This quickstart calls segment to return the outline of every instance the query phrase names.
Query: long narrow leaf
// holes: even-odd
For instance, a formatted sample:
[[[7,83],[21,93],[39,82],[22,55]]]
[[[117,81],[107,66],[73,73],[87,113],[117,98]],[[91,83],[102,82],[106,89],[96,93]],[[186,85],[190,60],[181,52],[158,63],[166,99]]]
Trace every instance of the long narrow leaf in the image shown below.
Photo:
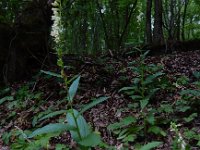
[[[7,96],[5,97],[0,99],[0,105],[4,103],[6,101],[10,101],[14,100],[14,97],[12,96]]]
[[[152,75],[149,75],[145,80],[143,83],[145,85],[149,84],[155,81],[153,80],[156,79],[158,77],[163,75],[165,73],[159,72],[156,73]]]
[[[68,92],[69,96],[68,95],[68,100],[72,102],[73,99],[77,91],[80,79],[80,75],[75,81],[74,80],[70,87]]]
[[[8,93],[9,91],[10,93],[10,88],[6,88],[2,90],[0,90],[0,96],[1,96]]]
[[[110,97],[102,97],[98,98],[94,100],[92,100],[94,101],[84,106],[80,112],[80,114],[84,113],[84,112],[98,104],[108,99]]]
[[[67,120],[69,125],[74,127],[75,129],[76,127],[76,131],[70,131],[72,138],[77,142],[78,142],[83,138],[87,137],[91,132],[91,130],[89,126],[83,117],[77,110],[73,109],[68,111],[70,112],[68,113],[67,114]]]
[[[61,78],[63,77],[59,74],[53,72],[41,70],[42,73],[52,76],[60,78]]]
[[[110,130],[117,130],[117,129],[125,127],[131,124],[136,122],[136,119],[134,117],[130,116],[123,118],[121,121],[113,124],[111,124],[107,127],[109,131]]]
[[[61,132],[71,130],[69,131],[74,130],[76,129],[74,127],[67,124],[57,123],[53,124],[50,124],[38,129],[37,129],[28,136],[28,138],[32,138],[38,135],[50,133]]]
[[[79,142],[80,145],[87,147],[92,147],[96,146],[101,142],[101,138],[100,135],[94,132],[90,134]]]
[[[67,81],[68,85],[69,84],[74,80],[80,76],[78,75],[76,75],[74,76]]]
[[[141,148],[139,149],[142,150],[150,150],[162,144],[162,142],[152,141],[154,142],[151,142],[145,145]]]
[[[123,91],[134,90],[136,88],[134,87],[124,87],[120,89],[119,92]]]
[[[144,109],[147,105],[149,103],[149,99],[147,97],[146,99],[140,100],[140,105],[141,109]]]
[[[56,116],[67,112],[67,110],[59,110],[61,111],[56,111],[48,114],[42,117],[37,121],[39,121],[46,120],[44,119],[55,117]]]

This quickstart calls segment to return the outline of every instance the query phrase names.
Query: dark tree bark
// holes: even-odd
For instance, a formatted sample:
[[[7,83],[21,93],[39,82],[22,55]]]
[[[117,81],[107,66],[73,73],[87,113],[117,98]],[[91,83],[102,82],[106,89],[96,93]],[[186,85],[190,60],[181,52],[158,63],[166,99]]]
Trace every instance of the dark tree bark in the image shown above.
[[[158,45],[162,45],[164,42],[163,30],[162,25],[162,0],[154,0],[155,9],[154,12],[155,10],[154,18],[154,22],[153,37],[153,44]]]
[[[128,9],[129,5],[127,8],[127,14],[124,28],[123,29],[123,30],[119,39],[119,47],[121,47],[123,42],[124,37],[126,33],[129,23],[130,25],[131,18],[135,9],[137,5],[137,0],[135,0],[135,1],[129,13]]]
[[[181,24],[180,26],[181,22],[180,18],[181,18],[180,14],[178,14],[177,22],[176,31],[176,38],[179,42],[180,41],[181,29]]]
[[[83,53],[84,53],[85,50],[86,52],[87,46],[87,38],[88,26],[88,22],[87,24],[88,18],[87,9],[85,5],[86,3],[87,5],[87,0],[82,0],[81,2],[80,0],[80,5],[82,5],[81,15],[80,28],[80,46]]]
[[[102,23],[103,28],[104,32],[106,46],[107,49],[111,48],[110,47],[110,43],[108,34],[107,25],[105,21],[104,15],[101,11],[102,7],[100,5],[98,0],[96,0],[96,4],[99,12]]]
[[[189,0],[185,0],[184,3],[184,9],[182,21],[182,33],[181,34],[183,42],[185,39],[185,27],[184,29],[186,16],[187,9],[189,2]]]
[[[152,0],[147,0],[146,3],[146,42],[147,44],[151,44],[152,42],[152,35],[151,20],[151,14],[152,4]]]
[[[169,20],[169,24],[168,37],[169,35],[168,40],[173,40],[174,38],[174,32],[175,28],[174,24],[175,20],[174,4],[176,3],[174,0],[170,0],[170,12],[168,12],[172,14],[171,15]]]

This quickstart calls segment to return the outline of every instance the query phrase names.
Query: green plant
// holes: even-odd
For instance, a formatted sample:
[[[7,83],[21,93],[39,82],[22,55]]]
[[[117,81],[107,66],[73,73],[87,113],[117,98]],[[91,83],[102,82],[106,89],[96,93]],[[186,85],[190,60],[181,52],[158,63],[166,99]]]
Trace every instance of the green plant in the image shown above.
[[[40,135],[54,133],[60,133],[65,131],[69,131],[73,140],[77,142],[77,143],[81,149],[90,149],[90,147],[93,147],[101,143],[100,133],[96,132],[92,132],[91,128],[84,118],[82,114],[87,110],[100,103],[108,99],[108,97],[102,97],[98,99],[83,107],[80,112],[77,110],[73,108],[73,103],[75,95],[78,89],[80,79],[79,75],[72,83],[69,88],[69,85],[74,78],[73,78],[69,80],[65,72],[65,68],[64,63],[62,58],[63,56],[64,41],[63,36],[63,30],[64,30],[62,22],[62,2],[59,0],[55,0],[53,4],[53,14],[52,18],[54,22],[52,29],[51,35],[53,36],[56,44],[56,46],[55,46],[58,58],[57,63],[61,70],[60,75],[47,71],[42,71],[43,73],[55,76],[63,79],[64,80],[65,88],[67,91],[67,96],[68,106],[66,111],[59,111],[53,112],[39,119],[42,120],[63,113],[67,113],[66,115],[66,119],[67,123],[59,123],[49,124],[41,128],[37,129],[27,136],[25,134],[24,138],[28,140],[35,137],[37,138]]]
[[[200,148],[200,134],[198,133],[198,129],[194,128],[190,129],[186,128],[184,131],[184,133],[183,133],[186,140],[187,138],[189,144],[190,143],[191,143],[190,146],[192,143],[193,147],[196,146],[199,148]]]
[[[34,141],[29,140],[27,136],[29,133],[30,135],[30,131],[23,131],[20,129],[17,130],[16,129],[12,136],[17,138],[15,142],[11,144],[11,149],[14,150],[34,150],[45,149],[49,149],[50,147],[50,142],[49,142],[52,137],[58,136],[58,133],[50,133],[45,135],[37,136]]]
[[[145,62],[145,58],[148,53],[148,51],[140,56],[138,61],[135,61],[131,63],[131,67],[130,67],[135,75],[135,77],[133,78],[131,86],[127,87],[125,87],[119,90],[120,92],[124,92],[131,97],[133,103],[130,108],[135,110],[136,109],[140,106],[139,108],[140,110],[136,117],[131,116],[121,119],[121,121],[117,123],[112,124],[108,126],[108,129],[112,131],[116,134],[118,135],[118,139],[123,141],[124,142],[132,142],[136,140],[137,138],[142,137],[146,137],[148,133],[155,134],[161,136],[166,136],[166,134],[161,127],[158,126],[159,122],[157,119],[156,115],[157,111],[156,108],[153,108],[149,106],[150,100],[153,100],[153,97],[158,90],[167,88],[168,82],[164,82],[166,81],[163,76],[164,74],[161,69],[163,68],[161,66],[157,66],[153,64],[147,65]],[[141,123],[142,120],[142,125]]]
[[[134,102],[139,102],[141,110],[142,110],[148,105],[150,100],[152,99],[156,92],[162,88],[168,87],[167,86],[168,84],[163,80],[164,78],[163,77],[164,73],[162,71],[162,66],[157,66],[153,64],[149,64],[149,65],[145,63],[145,58],[148,53],[148,51],[147,51],[139,57],[139,60],[135,61],[130,63],[131,66],[129,67],[135,75],[135,76],[132,81],[132,85],[128,87],[125,87],[119,90],[124,92],[131,97],[131,98]]]
[[[156,118],[154,114],[155,114],[156,110],[152,109],[152,110],[144,114],[145,113],[139,113],[138,112],[137,117],[129,116],[121,119],[120,122],[114,123],[109,125],[107,128],[111,131],[118,136],[117,139],[120,140],[125,143],[130,142],[134,142],[138,139],[143,138],[148,138],[146,137],[150,134],[153,134],[158,136],[165,137],[166,135],[166,133],[159,125],[166,122],[161,122],[160,120]]]
[[[107,127],[109,131],[110,130],[114,132],[113,133],[118,135],[117,139],[120,140],[121,140],[126,143],[127,142],[131,142],[135,141],[135,140],[137,137],[137,133],[144,128],[141,126],[136,125],[137,119],[131,116],[129,116],[124,118],[119,122],[111,124]]]
[[[157,147],[162,144],[162,142],[152,141],[154,142],[150,142],[140,148],[139,150],[150,150],[156,147]]]
[[[57,132],[70,131],[70,133],[73,139],[78,143],[80,147],[84,149],[89,149],[87,148],[91,147],[98,145],[101,142],[99,133],[95,132],[92,132],[91,128],[85,120],[81,113],[83,113],[87,110],[91,108],[101,102],[102,102],[109,98],[107,97],[102,97],[98,99],[97,99],[89,104],[84,106],[81,110],[80,112],[74,109],[73,108],[73,100],[75,95],[78,88],[80,77],[78,77],[72,84],[69,88],[68,93],[68,95],[69,109],[65,111],[67,114],[66,116],[67,124],[63,123],[50,124],[36,130],[31,134],[28,136],[26,137],[31,138],[32,138],[42,134],[53,133]],[[41,119],[43,119],[56,115],[57,115],[58,112],[54,113],[52,113],[45,117]],[[64,112],[62,111],[61,111],[62,113]]]
[[[198,112],[200,101],[200,89],[199,84],[200,86],[199,74],[198,72],[194,72],[193,74],[196,79],[197,80],[191,83],[190,84],[190,88],[185,89],[181,90],[179,94],[180,94],[180,98],[176,103],[175,108],[177,112],[185,112],[185,113],[187,116],[189,112],[191,116],[193,113],[193,117],[195,113]],[[192,121],[190,118],[189,120]],[[186,119],[187,120],[188,122],[188,119]]]
[[[186,140],[184,140],[182,135],[178,129],[178,126],[181,126],[176,124],[176,123],[171,122],[171,123],[170,127],[171,131],[175,133],[174,137],[175,137],[173,141],[173,148],[172,146],[173,150],[181,149],[179,150],[187,150],[187,145],[185,141]]]

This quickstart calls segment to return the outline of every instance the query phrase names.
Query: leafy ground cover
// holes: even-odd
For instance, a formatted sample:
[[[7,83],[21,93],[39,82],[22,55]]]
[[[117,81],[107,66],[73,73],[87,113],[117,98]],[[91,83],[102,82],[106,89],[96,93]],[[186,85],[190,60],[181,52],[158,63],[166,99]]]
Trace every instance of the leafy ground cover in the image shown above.
[[[157,147],[154,149],[200,149],[200,130],[199,126],[200,120],[199,116],[200,96],[200,51],[177,53],[164,56],[146,56],[145,54],[138,57],[129,57],[117,59],[108,56],[94,59],[90,58],[84,58],[85,63],[72,66],[67,70],[67,74],[70,78],[80,73],[81,77],[79,87],[73,102],[73,108],[80,111],[87,104],[95,101],[100,97],[109,98],[102,102],[87,110],[83,113],[83,117],[92,129],[101,136],[102,142],[94,149],[151,149]],[[67,98],[69,93],[64,89],[65,85],[59,75],[46,71],[41,71],[30,81],[26,81],[14,84],[0,91],[0,115],[1,119],[0,126],[0,149],[35,149],[39,148],[48,149],[77,149],[80,145],[72,139],[73,135],[67,132],[46,134],[39,135],[34,138],[26,138],[35,130],[51,123],[61,123],[66,122],[66,110],[70,108]],[[58,72],[58,69],[52,68],[48,68],[53,72]]]

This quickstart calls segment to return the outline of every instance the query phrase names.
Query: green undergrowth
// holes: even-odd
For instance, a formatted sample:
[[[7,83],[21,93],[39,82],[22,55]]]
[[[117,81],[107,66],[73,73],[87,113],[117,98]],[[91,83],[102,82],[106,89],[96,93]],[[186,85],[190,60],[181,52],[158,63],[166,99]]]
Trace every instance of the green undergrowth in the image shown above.
[[[192,80],[185,76],[175,76],[171,80],[163,70],[163,66],[145,63],[147,52],[141,55],[137,60],[130,62],[128,67],[133,74],[132,81],[126,86],[119,89],[119,94],[124,95],[129,102],[125,108],[121,108],[120,111],[128,110],[129,114],[117,121],[107,126],[107,130],[116,141],[122,143],[121,149],[128,149],[131,147],[140,150],[148,150],[157,147],[162,148],[163,144],[170,138],[172,138],[173,143],[169,143],[169,147],[174,150],[179,149],[183,150],[196,148],[200,148],[199,119],[200,93],[200,72],[193,72]],[[91,98],[91,101],[85,105],[79,104],[75,96],[78,91],[80,76],[75,76],[70,82],[68,90],[62,88],[65,82],[59,79],[62,76],[48,71],[41,71],[40,75],[45,80],[54,82],[62,86],[56,90],[58,91],[56,96],[50,93],[56,93],[51,88],[46,91],[41,88],[35,88],[37,82],[30,82],[23,84],[16,88],[10,87],[1,89],[0,94],[1,119],[0,126],[1,131],[3,131],[2,138],[4,145],[9,145],[11,149],[16,150],[22,149],[27,150],[31,149],[35,150],[44,149],[49,149],[53,146],[56,150],[73,149],[73,146],[65,143],[56,141],[56,138],[66,138],[65,133],[68,133],[78,149],[91,149],[95,147],[106,149],[116,149],[116,146],[107,144],[102,138],[101,130],[97,130],[98,127],[92,126],[93,122],[87,122],[84,117],[84,112],[89,112],[91,108],[108,99],[109,97],[103,97]],[[162,100],[156,98],[161,94]],[[171,100],[167,99],[167,95],[171,97]]]

